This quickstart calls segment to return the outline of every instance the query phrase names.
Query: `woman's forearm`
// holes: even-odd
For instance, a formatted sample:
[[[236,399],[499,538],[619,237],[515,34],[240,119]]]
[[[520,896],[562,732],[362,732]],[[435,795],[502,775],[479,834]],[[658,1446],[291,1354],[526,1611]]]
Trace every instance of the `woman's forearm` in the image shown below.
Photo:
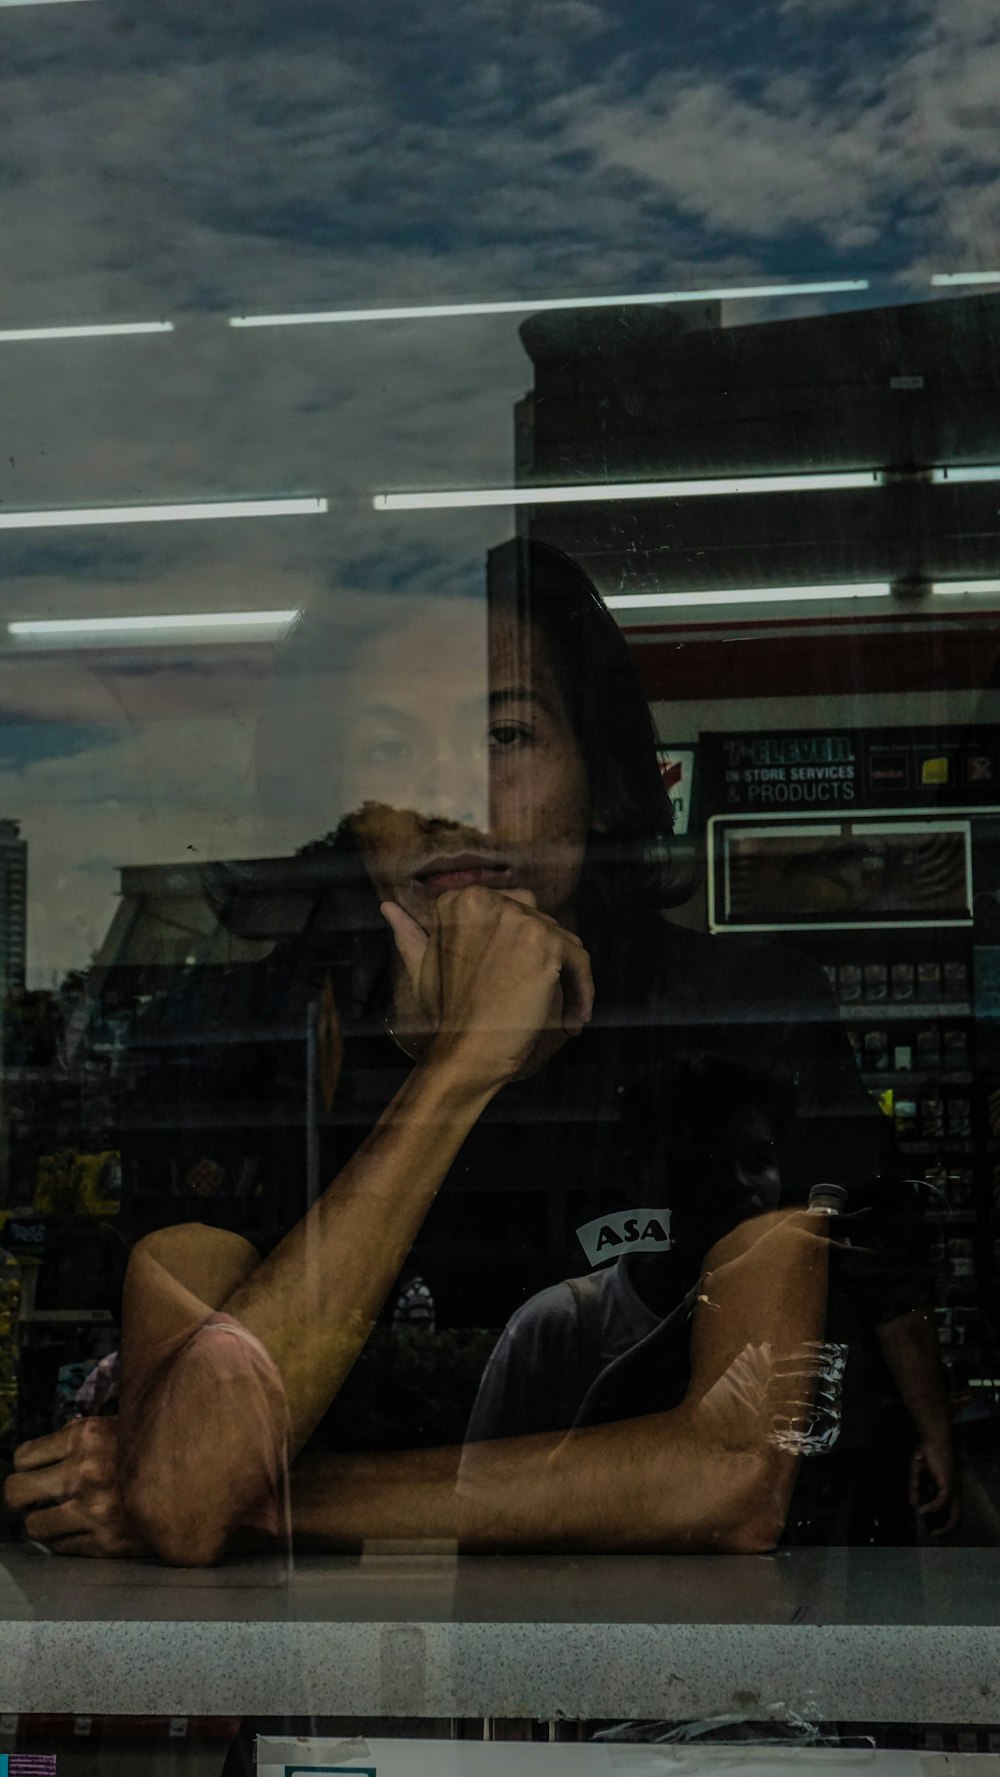
[[[946,1391],[937,1335],[929,1312],[915,1310],[879,1326],[877,1330],[878,1341],[887,1365],[919,1438],[936,1438],[946,1441],[951,1439],[951,1413]]]
[[[341,1387],[364,1346],[452,1162],[494,1092],[466,1081],[460,1065],[447,1054],[418,1065],[351,1161],[268,1258],[251,1271],[226,1300],[225,1309],[258,1338],[277,1366],[285,1389],[292,1454],[299,1449]]]
[[[267,1260],[244,1267],[219,1304],[250,1340],[264,1365],[272,1365],[284,1399],[288,1454],[295,1455],[337,1393],[359,1355],[441,1185],[466,1138],[497,1091],[554,1050],[590,1017],[594,986],[586,952],[576,937],[514,896],[471,885],[437,897],[432,932],[425,931],[394,902],[385,907],[416,1002],[433,1033],[429,1048],[352,1160]],[[193,1277],[141,1243],[129,1265],[123,1321],[123,1391],[135,1390],[125,1414],[141,1470],[152,1431],[148,1387],[162,1385],[164,1361],[174,1383],[195,1349],[185,1337],[204,1320],[208,1308]],[[180,1444],[192,1451],[191,1475],[195,1485],[207,1482],[225,1517],[224,1491],[213,1482],[213,1446],[221,1413],[225,1440],[241,1441],[237,1417],[203,1387],[186,1391],[194,1402],[175,1429]],[[197,1346],[200,1361],[222,1348],[214,1335]]]
[[[167,1559],[217,1559],[233,1529],[275,1519],[279,1467],[291,1459],[349,1374],[457,1150],[492,1094],[469,1087],[447,1057],[416,1069],[357,1154],[298,1226],[264,1263],[240,1237],[194,1225],[164,1230],[140,1241],[129,1262],[123,1306],[121,1434],[124,1500],[139,1526]],[[241,1344],[212,1320],[220,1310],[248,1336]]]
[[[352,1458],[302,1465],[293,1474],[293,1522],[297,1535],[339,1544],[380,1537],[452,1538],[467,1547],[764,1548],[780,1536],[798,1462],[770,1433],[805,1405],[800,1375],[785,1385],[780,1360],[823,1333],[828,1248],[814,1218],[797,1214],[767,1218],[735,1232],[711,1254],[693,1329],[691,1390],[676,1411],[606,1427],[471,1446],[466,1450]],[[291,1449],[284,1375],[243,1314],[236,1342],[208,1316],[180,1278],[167,1276],[148,1249],[136,1255],[129,1312],[136,1317],[136,1345],[150,1355],[145,1388],[127,1364],[124,1398],[126,1501],[156,1549],[169,1560],[217,1560],[234,1530],[277,1523],[277,1495]],[[168,1354],[157,1370],[141,1313],[144,1306],[159,1315]],[[182,1231],[192,1242],[187,1277],[206,1261],[195,1229]],[[259,1273],[251,1268],[228,1297],[228,1314]],[[229,1262],[235,1275],[248,1261],[236,1251]],[[322,1319],[312,1351],[323,1356]]]
[[[301,1460],[292,1473],[292,1520],[295,1537],[339,1546],[371,1539],[452,1540],[469,1549],[559,1548],[754,1552],[775,1546],[782,1532],[799,1463],[798,1429],[809,1421],[816,1378],[808,1362],[796,1361],[824,1336],[829,1251],[824,1218],[787,1211],[746,1225],[721,1242],[710,1256],[692,1329],[692,1374],[688,1397],[672,1411],[566,1433],[533,1435],[452,1449]]]
[[[689,1408],[560,1435],[539,1435],[448,1449],[367,1456],[301,1458],[292,1473],[292,1527],[297,1542],[349,1548],[370,1540],[449,1541],[468,1551],[579,1549],[599,1551],[757,1551],[774,1546],[781,1533],[796,1462],[783,1453],[753,1448],[732,1451],[704,1438]]]

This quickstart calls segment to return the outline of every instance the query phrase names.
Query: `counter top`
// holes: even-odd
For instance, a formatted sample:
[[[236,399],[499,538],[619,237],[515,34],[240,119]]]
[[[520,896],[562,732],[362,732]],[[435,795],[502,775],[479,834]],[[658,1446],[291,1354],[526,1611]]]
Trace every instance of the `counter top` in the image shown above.
[[[992,1722],[1000,1719],[1000,1549],[918,1550],[810,1549],[759,1557],[458,1557],[449,1552],[410,1554],[372,1549],[357,1557],[298,1556],[293,1568],[276,1561],[231,1562],[216,1570],[172,1570],[145,1562],[91,1562],[17,1546],[0,1551],[0,1712],[445,1716],[699,1718],[720,1713],[764,1717],[775,1702],[825,1720]]]

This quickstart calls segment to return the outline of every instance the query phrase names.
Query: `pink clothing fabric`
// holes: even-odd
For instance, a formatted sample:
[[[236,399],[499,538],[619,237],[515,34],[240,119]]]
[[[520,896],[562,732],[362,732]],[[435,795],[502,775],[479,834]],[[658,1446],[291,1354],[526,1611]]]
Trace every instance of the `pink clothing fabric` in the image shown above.
[[[263,1534],[270,1540],[291,1543],[291,1514],[289,1480],[289,1424],[283,1384],[277,1366],[261,1342],[229,1314],[218,1311],[208,1313],[197,1327],[186,1330],[164,1348],[158,1366],[146,1386],[144,1398],[129,1403],[130,1415],[142,1415],[146,1453],[161,1486],[182,1490],[188,1485],[183,1430],[193,1397],[214,1399],[219,1422],[238,1412],[238,1429],[245,1465],[238,1482],[231,1529]]]

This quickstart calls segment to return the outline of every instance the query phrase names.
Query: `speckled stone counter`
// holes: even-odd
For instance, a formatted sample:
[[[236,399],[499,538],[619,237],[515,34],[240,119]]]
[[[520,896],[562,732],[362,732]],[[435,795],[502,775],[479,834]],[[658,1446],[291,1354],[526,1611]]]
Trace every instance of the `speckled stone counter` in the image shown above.
[[[761,1717],[777,1702],[827,1720],[991,1722],[1000,1720],[1000,1550],[810,1550],[747,1558],[488,1558],[370,1553],[358,1558],[306,1557],[291,1570],[269,1562],[232,1563],[213,1571],[173,1571],[145,1563],[95,1562],[47,1556],[30,1547],[7,1547],[0,1555],[0,1712],[186,1714],[277,1713],[393,1716],[624,1717],[687,1719],[732,1712]]]

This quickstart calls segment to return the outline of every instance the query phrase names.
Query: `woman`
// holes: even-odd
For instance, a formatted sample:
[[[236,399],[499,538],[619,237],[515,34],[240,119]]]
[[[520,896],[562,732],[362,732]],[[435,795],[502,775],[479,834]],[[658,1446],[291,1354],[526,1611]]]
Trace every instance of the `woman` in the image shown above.
[[[22,1451],[11,1497],[33,1533],[72,1553],[142,1545],[180,1564],[216,1560],[243,1532],[278,1529],[282,1478],[337,1399],[422,1228],[453,1203],[459,1223],[493,1212],[474,1289],[508,1276],[506,1315],[527,1288],[510,1274],[508,1255],[532,1244],[555,1206],[570,1223],[589,1196],[615,1200],[621,1149],[616,1111],[630,1068],[671,1065],[700,1044],[777,1064],[793,1052],[822,1110],[781,1170],[804,1187],[822,1177],[871,1175],[878,1147],[849,1054],[803,966],[698,940],[669,927],[657,913],[670,811],[656,765],[652,728],[625,641],[582,572],[554,551],[513,543],[490,558],[487,680],[477,671],[482,615],[462,600],[436,604],[358,651],[337,718],[343,807],[335,855],[354,875],[351,918],[318,916],[282,979],[310,993],[334,980],[348,1051],[337,1092],[351,1126],[328,1187],[264,1254],[236,1231],[190,1224],[151,1233],[135,1247],[125,1284],[120,1442],[88,1421]],[[589,1546],[759,1547],[774,1542],[787,1494],[761,1426],[704,1442],[704,1419],[681,1410],[668,1435],[676,1485],[663,1490],[665,1453],[656,1418],[581,1432],[586,1463],[555,1456],[558,1443],[496,1445],[459,1511],[452,1451],[361,1466],[335,1458],[293,1470],[297,1528],[329,1538],[398,1533],[456,1534],[476,1545],[574,1541]],[[818,1337],[826,1278],[804,1224],[779,1222],[769,1289],[755,1272],[754,1316],[705,1317],[691,1400],[703,1396],[745,1344]],[[117,1475],[124,1511],[106,1534],[92,1524],[92,1505],[112,1495]],[[367,1075],[350,1057],[353,1043],[378,1051]],[[753,1254],[742,1249],[716,1254],[717,1275]],[[304,626],[298,654],[311,663],[317,643]],[[305,775],[323,785],[321,750]],[[358,1102],[381,1079],[384,1102]],[[635,1486],[620,1487],[623,1458]],[[470,1200],[469,1179],[488,1188]]]

